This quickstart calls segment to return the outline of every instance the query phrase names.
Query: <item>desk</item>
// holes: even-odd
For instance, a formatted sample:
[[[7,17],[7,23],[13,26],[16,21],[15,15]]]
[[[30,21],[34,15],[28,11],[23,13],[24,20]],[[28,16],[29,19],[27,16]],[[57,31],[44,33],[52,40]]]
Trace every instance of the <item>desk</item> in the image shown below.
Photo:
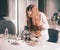
[[[60,47],[60,45],[57,43],[45,42],[45,45],[47,46],[43,47],[42,45],[42,47],[38,45],[39,46],[31,47],[33,46],[29,46],[24,42],[20,41],[16,41],[19,42],[20,45],[11,45],[11,41],[12,42],[15,40],[10,40],[10,43],[9,41],[8,43],[9,39],[1,39],[0,37],[0,50],[56,50],[56,48]]]

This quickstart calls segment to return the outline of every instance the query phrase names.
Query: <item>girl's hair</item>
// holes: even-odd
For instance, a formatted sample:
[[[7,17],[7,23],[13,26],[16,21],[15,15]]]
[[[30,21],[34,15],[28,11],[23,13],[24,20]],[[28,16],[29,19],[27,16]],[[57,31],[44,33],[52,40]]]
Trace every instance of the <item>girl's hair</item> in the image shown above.
[[[26,9],[26,15],[28,18],[28,14],[27,11],[31,11],[32,9],[35,5],[34,4],[30,4]]]
[[[26,14],[27,20],[27,24],[29,28],[29,30],[32,30],[34,31],[37,36],[37,37],[41,36],[40,32],[41,33],[40,27],[35,24],[35,25],[33,24],[37,22],[35,20],[33,21],[32,19],[32,21],[33,25],[32,23],[33,29],[31,27],[31,23],[30,22],[31,20],[29,20],[28,11],[32,11],[32,10],[35,6],[36,5],[32,4],[30,5],[26,8]],[[40,14],[37,16],[39,16],[38,20],[40,21]],[[35,19],[36,19],[35,15],[34,18]],[[37,13],[37,12],[36,11],[36,13]],[[34,14],[33,13],[33,15],[34,15]],[[38,23],[39,23],[39,22],[38,21]],[[30,28],[31,28],[32,29],[30,29]]]

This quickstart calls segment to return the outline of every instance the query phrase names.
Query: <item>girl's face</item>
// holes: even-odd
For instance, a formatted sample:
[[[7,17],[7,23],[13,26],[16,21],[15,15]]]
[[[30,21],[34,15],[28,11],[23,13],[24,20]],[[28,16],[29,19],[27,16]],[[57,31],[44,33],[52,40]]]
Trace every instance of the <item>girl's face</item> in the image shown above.
[[[27,12],[29,17],[31,17],[32,11],[29,11]]]
[[[35,14],[37,14],[39,11],[37,7],[35,5],[32,9],[32,13]]]

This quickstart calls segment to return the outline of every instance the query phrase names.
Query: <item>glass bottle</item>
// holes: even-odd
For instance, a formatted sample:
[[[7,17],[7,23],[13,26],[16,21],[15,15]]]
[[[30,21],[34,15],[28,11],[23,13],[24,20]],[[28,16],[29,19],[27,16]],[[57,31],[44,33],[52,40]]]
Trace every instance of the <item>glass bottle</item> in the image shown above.
[[[5,28],[4,37],[7,38],[8,34],[8,28],[7,27]]]

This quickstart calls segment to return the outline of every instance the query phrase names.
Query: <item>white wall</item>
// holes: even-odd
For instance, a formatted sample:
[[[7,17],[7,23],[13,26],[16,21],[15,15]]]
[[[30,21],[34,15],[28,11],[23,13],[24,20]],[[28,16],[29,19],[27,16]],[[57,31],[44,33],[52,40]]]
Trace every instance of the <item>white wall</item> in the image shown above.
[[[38,0],[27,0],[27,6],[31,4],[33,4],[37,6],[38,8]]]
[[[55,12],[57,12],[57,8],[56,5],[55,0],[47,0],[46,10],[46,14],[49,20],[51,18]]]
[[[19,32],[23,29],[26,24],[26,17],[25,12],[27,3],[26,2],[28,1],[24,0],[18,0],[18,16],[19,28]]]

